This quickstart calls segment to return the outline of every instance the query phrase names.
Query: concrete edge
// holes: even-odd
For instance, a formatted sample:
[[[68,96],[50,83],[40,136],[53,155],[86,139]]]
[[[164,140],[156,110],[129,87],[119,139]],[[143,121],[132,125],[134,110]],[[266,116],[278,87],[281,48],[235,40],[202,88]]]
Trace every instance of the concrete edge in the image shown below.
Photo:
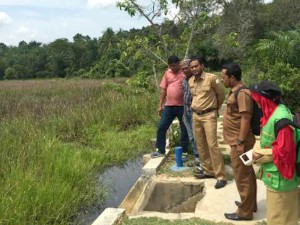
[[[119,223],[125,215],[125,209],[117,208],[106,208],[103,212],[92,224],[93,225],[115,225]]]
[[[142,175],[147,176],[157,175],[156,174],[156,173],[163,164],[164,164],[171,152],[170,149],[167,148],[166,151],[166,155],[164,157],[154,158],[150,158],[150,155],[149,156],[147,155],[149,158],[148,162],[146,163],[142,169]]]

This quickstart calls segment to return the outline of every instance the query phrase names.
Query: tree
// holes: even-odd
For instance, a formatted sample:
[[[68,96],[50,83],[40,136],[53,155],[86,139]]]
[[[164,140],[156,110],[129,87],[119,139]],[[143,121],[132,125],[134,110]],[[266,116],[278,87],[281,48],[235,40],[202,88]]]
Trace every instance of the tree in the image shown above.
[[[210,0],[189,0],[185,1],[179,1],[179,12],[177,18],[182,25],[183,23],[183,31],[180,39],[185,43],[182,47],[185,51],[184,59],[190,55],[190,49],[193,48],[199,50],[197,47],[199,44],[203,46],[208,37],[206,33],[212,33],[219,22],[219,18],[218,13],[220,12],[222,5],[220,1]],[[197,45],[192,43],[197,41]],[[203,57],[204,55],[203,51],[202,53]]]
[[[259,32],[258,19],[258,11],[262,4],[262,0],[251,0],[247,1],[243,0],[233,0],[229,2],[224,4],[224,8],[218,30],[215,36],[216,44],[218,51],[219,49],[220,58],[225,59],[241,59],[246,56],[246,50],[249,45],[253,42],[256,36]]]
[[[78,33],[73,38],[73,43],[69,45],[71,45],[71,49],[73,53],[72,56],[70,68],[67,69],[68,75],[71,76],[77,76],[79,71],[79,69],[81,74],[83,73],[82,72],[88,69],[93,65],[98,58],[98,43],[97,39],[91,39],[88,35],[86,36],[82,35]]]
[[[71,64],[72,58],[74,58],[73,54],[74,54],[71,48],[71,45],[67,39],[58,39],[53,42],[49,44],[47,48],[47,52],[49,60],[48,66],[53,74],[54,76],[65,77],[66,75],[66,68],[70,68]]]
[[[165,59],[172,54],[176,54],[185,58],[189,55],[191,43],[195,32],[200,31],[208,15],[203,11],[210,8],[209,3],[216,2],[212,0],[206,1],[196,1],[198,0],[184,1],[175,0],[171,1],[161,0],[148,1],[126,0],[121,2],[117,2],[117,6],[121,9],[127,11],[130,16],[134,16],[138,14],[148,20],[150,24],[151,32],[144,36],[138,36],[133,40],[127,41],[129,40],[124,41],[122,46],[125,57],[126,57],[134,52],[134,58],[137,60],[141,58],[147,58],[152,67],[156,83],[157,85],[157,68],[167,65]],[[174,15],[173,19],[166,18],[172,8],[175,8],[180,7],[180,13]],[[182,27],[181,24],[191,24],[189,26]],[[184,31],[179,32],[179,27],[184,29]],[[182,53],[186,48],[184,56]]]
[[[255,49],[250,59],[253,65],[258,71],[258,80],[271,80],[278,84],[282,90],[284,94],[284,99],[287,105],[292,109],[296,111],[300,111],[300,93],[298,89],[300,85],[300,58],[299,54],[300,46],[300,29],[291,31],[283,32],[271,32],[267,39],[262,39],[255,47]]]
[[[290,30],[295,29],[300,26],[300,16],[299,12],[300,6],[300,1],[298,0],[273,0],[273,2],[262,6],[259,11],[259,15],[260,27],[263,28],[263,33],[266,34],[267,32],[274,31],[286,31]]]

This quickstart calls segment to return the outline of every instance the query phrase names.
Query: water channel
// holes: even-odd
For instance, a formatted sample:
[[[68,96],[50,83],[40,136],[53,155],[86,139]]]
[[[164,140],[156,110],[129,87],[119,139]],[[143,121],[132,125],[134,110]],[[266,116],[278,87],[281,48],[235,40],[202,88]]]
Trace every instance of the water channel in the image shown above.
[[[79,225],[87,225],[92,224],[95,219],[106,209],[104,208],[110,207],[117,208],[125,197],[130,189],[137,180],[141,175],[143,164],[142,157],[138,157],[137,159],[129,161],[124,164],[120,166],[113,166],[106,169],[104,173],[98,174],[96,177],[97,181],[97,185],[104,186],[107,193],[107,197],[105,202],[101,205],[97,205],[87,209],[79,215],[74,224]]]

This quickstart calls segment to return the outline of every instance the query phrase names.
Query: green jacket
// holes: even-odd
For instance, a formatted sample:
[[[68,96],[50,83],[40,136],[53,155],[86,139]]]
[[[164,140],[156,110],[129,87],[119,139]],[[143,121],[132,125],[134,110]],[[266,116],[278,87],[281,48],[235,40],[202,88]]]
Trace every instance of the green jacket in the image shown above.
[[[261,174],[261,178],[264,182],[267,187],[275,191],[288,191],[292,190],[298,186],[298,178],[295,171],[293,179],[289,180],[282,177],[277,168],[273,162],[269,162],[261,165],[261,169],[260,170]],[[284,105],[280,104],[264,126],[262,128],[260,139],[260,145],[262,149],[267,148],[272,148],[272,144],[275,140],[275,129],[274,131],[275,123],[280,119],[285,118],[292,119],[292,115],[288,109]]]

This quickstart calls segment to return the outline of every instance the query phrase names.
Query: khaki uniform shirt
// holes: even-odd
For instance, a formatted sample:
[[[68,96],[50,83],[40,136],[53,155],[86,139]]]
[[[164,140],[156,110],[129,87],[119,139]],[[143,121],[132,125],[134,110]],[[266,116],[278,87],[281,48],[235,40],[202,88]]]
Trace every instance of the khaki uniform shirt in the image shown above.
[[[253,104],[250,90],[244,89],[240,90],[237,100],[235,98],[235,93],[236,91],[240,86],[232,88],[231,90],[227,101],[227,106],[223,116],[223,134],[225,143],[229,144],[230,145],[235,145],[237,144],[237,140],[239,136],[241,119],[241,112],[248,112],[252,114],[253,112]],[[252,132],[251,125],[247,136],[245,142],[250,143],[255,143],[255,138]]]
[[[219,109],[223,103],[225,97],[223,85],[220,80],[217,76],[213,74],[207,73],[203,71],[201,75],[202,76],[194,76],[189,79],[189,84],[191,92],[193,99],[191,106],[192,110],[196,112],[201,112],[201,111],[214,108]]]

